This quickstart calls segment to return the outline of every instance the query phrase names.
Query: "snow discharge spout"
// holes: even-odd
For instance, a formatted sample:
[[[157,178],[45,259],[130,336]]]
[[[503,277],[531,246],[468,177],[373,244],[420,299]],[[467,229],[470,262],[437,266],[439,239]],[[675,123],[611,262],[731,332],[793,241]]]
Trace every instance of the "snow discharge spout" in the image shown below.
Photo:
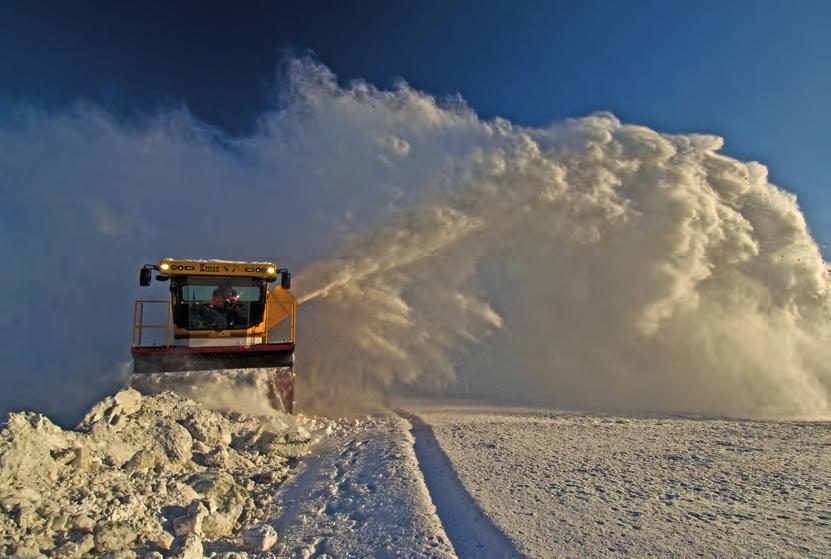
[[[109,305],[96,318],[126,327],[129,307],[123,289],[141,262],[166,255],[225,258],[274,258],[298,271],[293,282],[301,297],[298,367],[303,398],[321,412],[347,400],[366,400],[366,394],[464,395],[534,404],[607,410],[665,411],[758,417],[830,417],[831,337],[828,275],[794,196],[768,182],[766,167],[721,155],[722,139],[708,135],[666,135],[601,113],[540,128],[519,127],[504,120],[483,121],[458,98],[442,104],[402,83],[386,92],[359,81],[342,88],[326,68],[303,59],[290,64],[279,110],[261,116],[256,134],[230,139],[179,111],[158,114],[140,126],[121,124],[97,109],[81,108],[60,115],[25,112],[0,131],[0,164],[11,169],[0,181],[21,180],[32,193],[55,181],[63,187],[57,199],[37,209],[6,181],[0,187],[22,219],[41,210],[40,220],[69,209],[75,216],[56,220],[61,238],[4,234],[0,243],[11,261],[25,261],[42,248],[75,278],[73,285],[51,285],[57,298],[83,284],[94,286]],[[92,254],[109,259],[114,271],[104,283],[86,267]],[[124,336],[106,340],[106,356],[123,355]],[[76,327],[71,334],[92,348],[91,335]],[[30,169],[41,153],[58,161]],[[78,371],[89,371],[89,363],[77,359]],[[92,329],[94,317],[75,318]]]

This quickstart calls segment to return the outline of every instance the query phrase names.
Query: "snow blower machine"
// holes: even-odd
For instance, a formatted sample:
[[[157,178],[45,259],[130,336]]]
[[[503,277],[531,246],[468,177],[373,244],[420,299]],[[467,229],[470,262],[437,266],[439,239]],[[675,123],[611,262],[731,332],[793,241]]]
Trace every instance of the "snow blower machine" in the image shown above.
[[[295,346],[297,301],[290,292],[291,277],[289,271],[269,262],[247,262],[162,259],[158,265],[145,265],[140,272],[140,286],[149,286],[155,271],[157,281],[169,282],[170,300],[135,300],[132,339],[133,375],[202,371],[227,371],[231,369],[258,369],[267,372],[268,398],[272,407],[286,413],[293,413],[295,398],[294,350]],[[279,284],[270,288],[279,279]]]

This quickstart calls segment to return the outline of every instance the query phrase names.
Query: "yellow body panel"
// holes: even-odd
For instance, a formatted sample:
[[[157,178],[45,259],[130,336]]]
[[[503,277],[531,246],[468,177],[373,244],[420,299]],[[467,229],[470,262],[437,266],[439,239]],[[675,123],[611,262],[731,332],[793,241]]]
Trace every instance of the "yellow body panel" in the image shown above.
[[[217,331],[213,330],[190,330],[174,326],[173,330],[175,339],[203,339],[218,338],[241,337],[248,337],[263,336],[264,332],[264,322],[253,327],[246,329],[224,330]]]
[[[278,285],[268,292],[266,303],[266,315],[265,326],[266,330],[270,330],[287,317],[291,317],[291,322],[294,323],[294,317],[298,305],[297,301],[290,291],[286,290]]]

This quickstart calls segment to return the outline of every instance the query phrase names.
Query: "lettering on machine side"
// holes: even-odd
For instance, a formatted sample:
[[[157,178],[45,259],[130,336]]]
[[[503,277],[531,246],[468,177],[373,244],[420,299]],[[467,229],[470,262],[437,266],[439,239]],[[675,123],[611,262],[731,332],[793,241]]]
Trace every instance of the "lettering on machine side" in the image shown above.
[[[209,265],[202,263],[200,263],[199,267],[199,271],[202,272],[218,272],[220,271],[220,267],[218,265],[214,266],[215,265]]]

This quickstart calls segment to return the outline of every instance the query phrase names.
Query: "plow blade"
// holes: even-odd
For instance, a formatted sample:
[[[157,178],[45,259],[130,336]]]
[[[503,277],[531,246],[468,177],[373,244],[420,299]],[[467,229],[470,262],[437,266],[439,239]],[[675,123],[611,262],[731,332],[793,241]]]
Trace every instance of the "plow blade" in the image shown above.
[[[281,343],[250,346],[210,347],[137,347],[132,348],[134,375],[151,375],[161,373],[177,373],[247,369],[260,369],[268,371],[268,375],[266,395],[271,405],[275,409],[292,415],[295,401],[295,374],[293,368],[293,355],[295,347],[293,343]]]
[[[136,347],[132,349],[134,363],[133,374],[187,371],[202,371],[228,369],[291,367],[293,363],[294,343],[281,343],[250,346],[211,347]]]

